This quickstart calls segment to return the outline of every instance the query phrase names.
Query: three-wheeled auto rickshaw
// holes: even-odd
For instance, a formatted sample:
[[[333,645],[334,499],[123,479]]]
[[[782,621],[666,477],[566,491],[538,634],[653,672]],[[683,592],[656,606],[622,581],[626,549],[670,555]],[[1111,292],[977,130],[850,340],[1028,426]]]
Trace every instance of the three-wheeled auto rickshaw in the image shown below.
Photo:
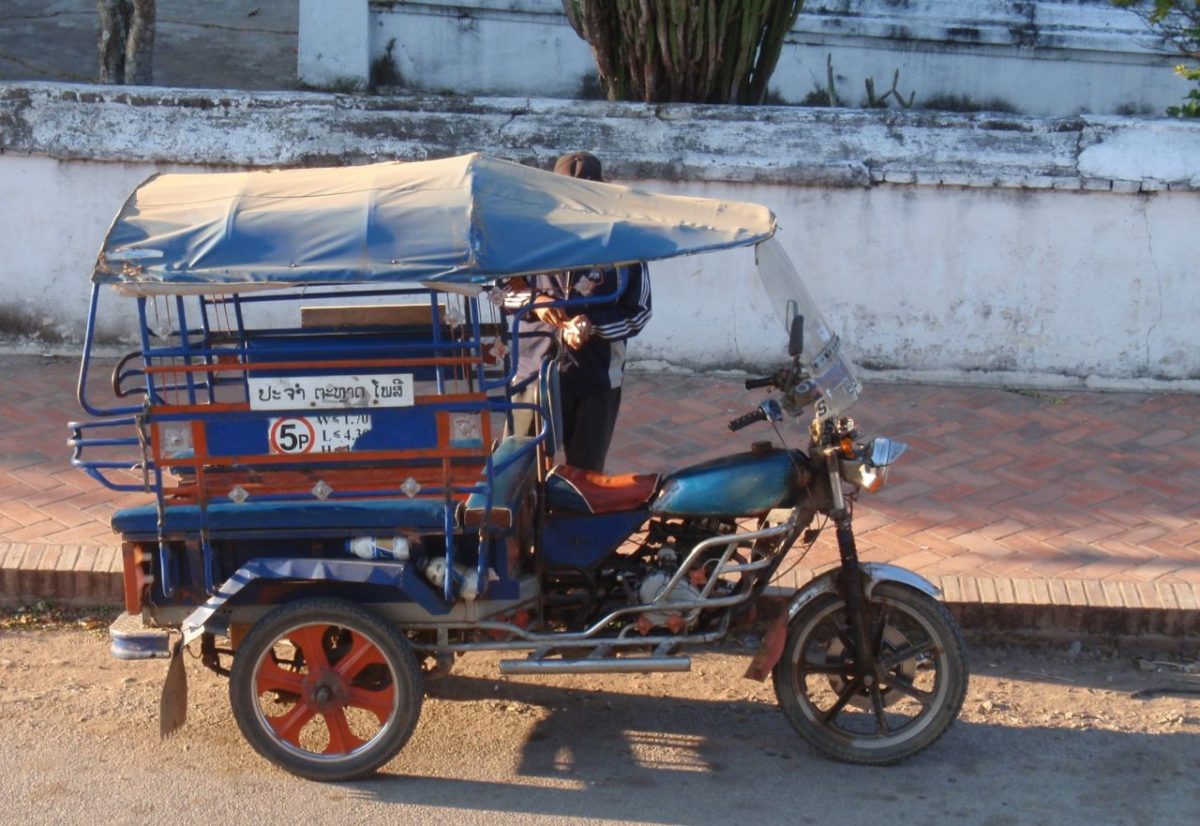
[[[397,755],[415,728],[426,678],[474,650],[512,652],[499,666],[505,675],[689,670],[691,649],[721,640],[763,596],[791,547],[811,543],[826,519],[836,533],[841,564],[795,591],[771,626],[748,675],[772,678],[782,710],[801,735],[827,756],[862,763],[893,763],[930,745],[957,717],[968,682],[961,635],[930,583],[900,567],[858,562],[850,511],[857,492],[877,490],[904,445],[885,439],[862,440],[846,412],[861,390],[855,373],[776,239],[771,211],[753,204],[669,196],[560,176],[478,154],[442,160],[342,168],[155,176],[137,188],[116,217],[98,255],[78,394],[90,421],[70,424],[74,463],[111,489],[146,492],[146,504],[117,511],[111,521],[122,542],[126,613],[111,629],[116,657],[169,657],[162,712],[165,732],[182,723],[186,705],[180,650],[191,645],[207,667],[228,676],[233,715],[252,748],[292,773],[319,780],[342,780],[373,771]],[[559,360],[542,363],[535,401],[515,401],[511,385],[529,308],[505,314],[500,297],[508,278],[613,267],[738,246],[749,246],[788,343],[786,364],[746,385],[773,391],[758,409],[729,423],[732,430],[792,415],[809,422],[803,450],[759,440],[718,460],[659,472],[610,476],[557,464]],[[139,346],[101,377],[96,334],[102,298],[135,311]],[[523,409],[535,413],[534,435],[511,435],[512,414]],[[574,300],[576,313],[614,298],[592,295]]]

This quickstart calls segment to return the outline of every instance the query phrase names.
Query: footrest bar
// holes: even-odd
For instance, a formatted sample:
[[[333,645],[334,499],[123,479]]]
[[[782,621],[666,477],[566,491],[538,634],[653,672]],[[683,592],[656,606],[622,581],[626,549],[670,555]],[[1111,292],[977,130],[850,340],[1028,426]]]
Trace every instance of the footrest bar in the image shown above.
[[[651,657],[615,657],[596,659],[513,659],[500,661],[500,670],[502,675],[548,674],[644,673],[649,672],[683,672],[691,670],[691,658],[686,656]]]

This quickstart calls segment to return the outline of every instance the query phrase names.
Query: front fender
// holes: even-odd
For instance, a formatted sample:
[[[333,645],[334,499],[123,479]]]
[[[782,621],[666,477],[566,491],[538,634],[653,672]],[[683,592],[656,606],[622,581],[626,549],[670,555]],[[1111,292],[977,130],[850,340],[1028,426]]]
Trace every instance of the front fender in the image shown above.
[[[881,582],[897,582],[923,592],[932,597],[939,597],[941,593],[939,589],[922,576],[901,567],[885,563],[862,563],[861,568],[863,576],[865,593],[869,597]],[[803,607],[819,596],[826,593],[836,593],[837,587],[836,579],[840,572],[839,568],[831,570],[807,583],[790,601],[786,615],[788,623],[796,616]]]
[[[837,577],[840,572],[838,567],[812,580],[799,590],[790,600],[786,611],[781,614],[764,636],[761,644],[744,676],[761,682],[769,675],[782,655],[788,626],[802,608],[823,594],[837,593]],[[925,578],[904,568],[884,563],[865,563],[861,565],[864,582],[864,589],[868,598],[879,584],[885,582],[896,582],[913,588],[935,598],[940,597],[940,590]]]

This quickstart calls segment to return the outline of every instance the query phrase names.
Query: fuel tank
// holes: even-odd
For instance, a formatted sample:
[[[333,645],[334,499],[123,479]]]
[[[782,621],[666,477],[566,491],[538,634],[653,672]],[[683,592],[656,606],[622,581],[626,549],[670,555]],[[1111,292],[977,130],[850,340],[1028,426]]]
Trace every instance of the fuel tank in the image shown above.
[[[808,461],[802,452],[772,449],[735,454],[684,468],[667,477],[662,484],[660,494],[651,506],[651,514],[659,516],[708,516],[731,517],[763,515],[773,508],[793,505],[793,480]]]

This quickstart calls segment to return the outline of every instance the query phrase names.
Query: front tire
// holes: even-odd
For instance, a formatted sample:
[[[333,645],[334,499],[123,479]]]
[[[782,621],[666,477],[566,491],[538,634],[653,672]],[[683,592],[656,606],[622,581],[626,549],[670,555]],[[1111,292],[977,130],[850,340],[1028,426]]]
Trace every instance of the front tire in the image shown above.
[[[354,603],[336,599],[314,598],[285,605],[264,616],[249,632],[235,655],[230,677],[230,697],[233,714],[244,737],[259,754],[292,774],[318,781],[340,781],[367,775],[393,758],[409,740],[418,718],[424,693],[419,665],[407,640],[372,613]]]
[[[803,607],[790,623],[784,651],[772,674],[776,695],[784,713],[801,736],[822,753],[839,761],[876,766],[898,762],[928,747],[942,735],[958,715],[967,691],[968,673],[961,632],[943,604],[923,593],[903,584],[879,583],[868,600],[868,631],[878,667],[869,682],[856,673],[853,637],[844,600],[838,595],[824,594]]]

